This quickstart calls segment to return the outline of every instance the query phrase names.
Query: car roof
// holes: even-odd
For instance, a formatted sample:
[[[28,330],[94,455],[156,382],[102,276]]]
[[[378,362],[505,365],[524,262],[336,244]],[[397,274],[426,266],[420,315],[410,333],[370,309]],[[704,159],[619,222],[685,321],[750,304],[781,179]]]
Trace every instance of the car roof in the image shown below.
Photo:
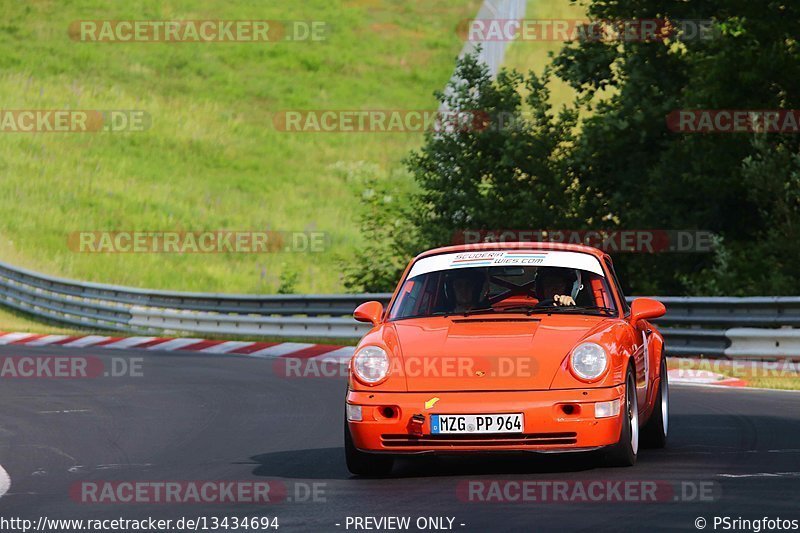
[[[585,245],[549,242],[484,242],[486,243],[465,244],[441,247],[425,251],[414,258],[415,261],[425,257],[447,253],[470,252],[488,250],[517,250],[521,249],[528,250],[565,251],[584,253],[592,255],[598,258],[599,260],[610,259],[608,255],[600,249]]]

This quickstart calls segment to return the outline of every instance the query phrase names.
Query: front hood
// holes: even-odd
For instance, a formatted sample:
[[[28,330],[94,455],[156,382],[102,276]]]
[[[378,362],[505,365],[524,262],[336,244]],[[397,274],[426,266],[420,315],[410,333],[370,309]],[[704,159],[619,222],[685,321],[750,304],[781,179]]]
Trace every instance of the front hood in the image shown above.
[[[534,315],[529,317],[521,314],[503,316],[437,317],[401,320],[391,323],[397,334],[399,367],[406,380],[407,390],[411,392],[521,390],[547,390],[565,358],[573,347],[584,338],[605,327],[611,320],[605,317],[565,315]]]

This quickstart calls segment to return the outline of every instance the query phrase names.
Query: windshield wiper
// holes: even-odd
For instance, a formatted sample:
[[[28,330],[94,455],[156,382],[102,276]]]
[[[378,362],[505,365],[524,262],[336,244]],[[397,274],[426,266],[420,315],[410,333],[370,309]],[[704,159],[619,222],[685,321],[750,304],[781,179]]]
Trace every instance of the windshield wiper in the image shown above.
[[[586,311],[597,311],[602,312],[606,314],[612,315],[616,313],[616,310],[608,307],[598,306],[576,306],[549,306],[541,309],[546,309],[547,313],[555,311],[560,312],[566,312],[577,311],[581,312]]]

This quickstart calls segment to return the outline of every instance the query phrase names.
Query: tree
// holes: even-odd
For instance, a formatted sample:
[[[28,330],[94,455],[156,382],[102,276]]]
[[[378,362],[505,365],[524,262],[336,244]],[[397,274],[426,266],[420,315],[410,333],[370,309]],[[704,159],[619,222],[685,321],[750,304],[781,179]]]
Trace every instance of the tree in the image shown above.
[[[485,127],[427,133],[424,146],[406,160],[419,188],[408,214],[416,238],[394,243],[396,253],[412,254],[426,247],[448,244],[459,229],[651,229],[706,230],[716,233],[714,253],[616,254],[614,263],[627,292],[638,294],[765,294],[797,294],[800,286],[800,134],[756,133],[684,133],[669,130],[666,118],[676,110],[792,110],[800,107],[800,5],[782,0],[680,0],[588,0],[589,18],[609,21],[656,19],[678,25],[681,20],[712,20],[711,38],[688,39],[677,33],[662,42],[577,42],[566,45],[540,77],[502,70],[494,81],[473,55],[459,59],[456,78],[438,98],[451,109],[474,111]],[[577,90],[572,106],[555,111],[548,101],[547,82],[554,74]]]
[[[414,224],[419,230],[421,241],[429,246],[451,244],[456,233],[465,230],[488,230],[563,227],[575,222],[573,182],[565,172],[565,159],[576,121],[576,114],[565,110],[556,117],[549,105],[546,78],[541,80],[531,73],[527,78],[516,72],[501,71],[493,81],[487,68],[473,56],[464,56],[457,64],[456,75],[446,91],[437,95],[449,109],[471,111],[476,118],[473,126],[448,132],[428,132],[424,147],[408,156],[407,164],[421,190],[415,199]],[[522,88],[528,93],[524,100],[521,94]]]
[[[678,2],[661,0],[596,0],[589,2],[589,15],[596,19],[714,19],[712,38],[669,42],[577,43],[566,46],[553,63],[559,76],[580,92],[579,111],[592,115],[583,122],[571,158],[571,172],[579,180],[583,196],[581,216],[593,225],[624,228],[708,229],[718,234],[722,249],[713,254],[619,255],[616,260],[618,270],[633,292],[665,294],[692,292],[696,294],[772,294],[797,292],[798,270],[790,260],[798,246],[798,185],[796,174],[797,135],[739,133],[729,134],[684,134],[668,131],[665,118],[671,111],[683,109],[797,109],[798,102],[800,5],[781,1],[751,2],[744,0]],[[726,284],[720,282],[720,258],[724,258]],[[600,89],[611,96],[597,102]]]

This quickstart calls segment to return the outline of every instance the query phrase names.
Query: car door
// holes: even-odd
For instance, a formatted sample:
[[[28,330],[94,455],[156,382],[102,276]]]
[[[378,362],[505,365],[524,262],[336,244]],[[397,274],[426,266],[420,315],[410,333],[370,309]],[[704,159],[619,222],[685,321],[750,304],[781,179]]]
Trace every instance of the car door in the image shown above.
[[[652,329],[647,321],[640,321],[634,326],[630,324],[630,307],[625,297],[615,272],[610,258],[606,258],[606,263],[612,282],[619,297],[622,310],[634,340],[633,348],[636,367],[635,375],[637,386],[637,397],[639,407],[642,411],[647,404],[647,399],[652,381],[653,369],[651,369],[653,348]]]

